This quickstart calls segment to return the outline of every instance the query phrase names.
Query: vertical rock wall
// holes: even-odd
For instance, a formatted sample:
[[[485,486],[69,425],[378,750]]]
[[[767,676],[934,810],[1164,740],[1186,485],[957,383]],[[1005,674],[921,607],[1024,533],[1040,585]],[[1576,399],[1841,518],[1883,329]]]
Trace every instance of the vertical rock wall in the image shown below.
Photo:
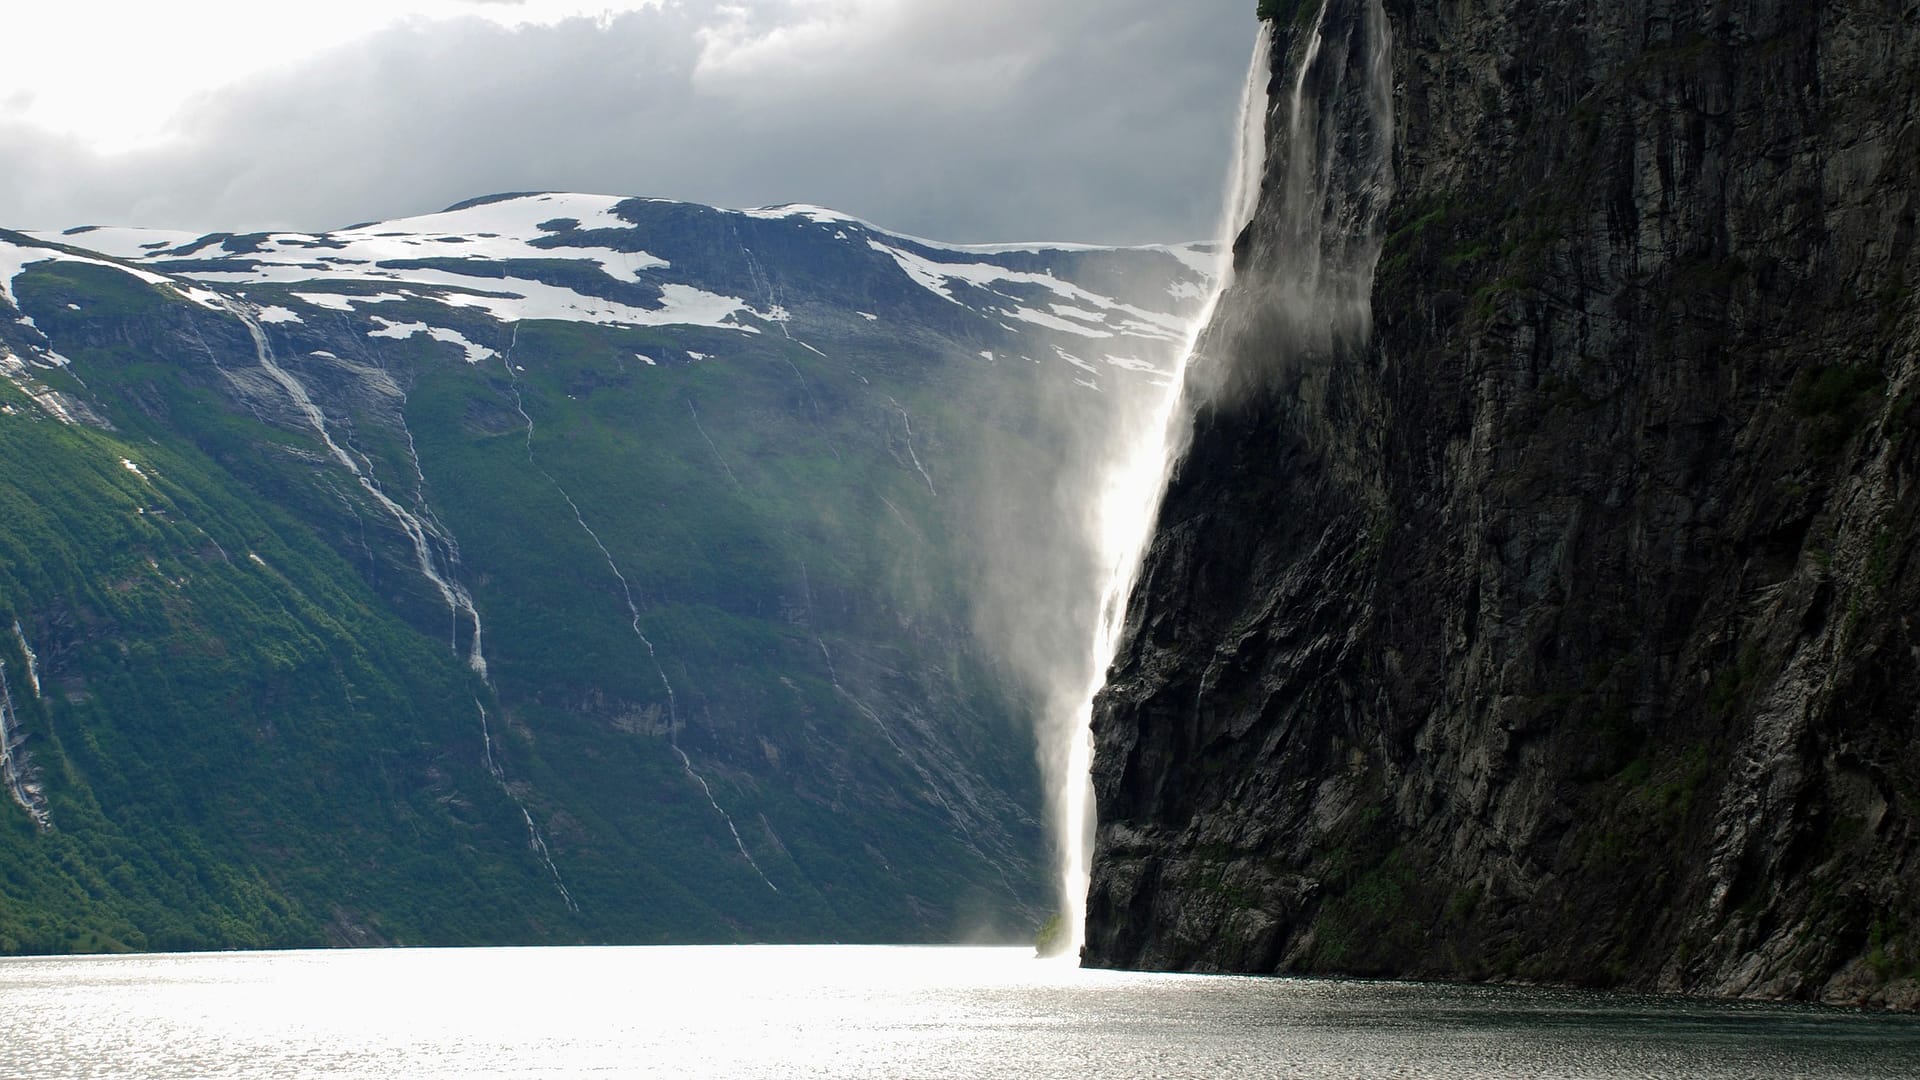
[[[1536,980],[1915,1007],[1920,1001],[1920,635],[1920,577],[1913,560],[1920,499],[1920,271],[1913,242],[1920,187],[1920,5],[1908,0],[1564,3],[1391,0],[1395,192],[1372,296],[1371,337],[1306,343],[1277,329],[1259,271],[1298,194],[1272,181],[1240,251],[1246,282],[1225,301],[1208,350],[1226,390],[1201,411],[1134,597],[1128,637],[1095,715],[1099,827],[1086,958],[1093,965]],[[1263,5],[1278,38],[1274,95],[1291,94],[1322,0]],[[1360,2],[1327,0],[1335,22]],[[1280,155],[1285,108],[1269,124]]]

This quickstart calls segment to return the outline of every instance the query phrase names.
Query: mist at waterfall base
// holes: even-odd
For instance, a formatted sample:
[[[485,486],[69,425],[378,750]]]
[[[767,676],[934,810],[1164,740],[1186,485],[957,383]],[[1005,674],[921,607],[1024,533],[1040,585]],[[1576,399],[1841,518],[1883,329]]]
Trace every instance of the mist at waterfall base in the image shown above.
[[[1052,461],[1025,461],[991,444],[982,448],[982,475],[993,479],[975,492],[978,558],[971,599],[976,632],[1037,704],[1036,745],[1045,788],[1058,898],[1058,921],[1043,932],[1043,952],[1074,956],[1083,940],[1083,912],[1092,839],[1089,710],[1113,654],[1127,591],[1149,532],[1172,446],[1185,425],[1173,420],[1189,360],[1230,272],[1232,241],[1250,214],[1262,164],[1270,34],[1258,32],[1239,106],[1235,156],[1228,171],[1219,221],[1209,248],[1217,255],[1212,287],[1194,306],[1186,339],[1170,342],[1162,355],[1141,357],[1157,370],[1146,378],[1111,372],[1094,388],[1082,382],[1055,388],[1039,412],[1048,417]]]
[[[993,545],[977,603],[986,640],[1000,642],[1010,663],[1045,703],[1038,734],[1059,885],[1059,925],[1041,948],[1076,958],[1085,936],[1085,906],[1095,839],[1092,723],[1096,702],[1129,627],[1127,606],[1170,479],[1183,457],[1197,417],[1272,390],[1337,351],[1363,344],[1369,332],[1372,278],[1382,244],[1380,226],[1392,191],[1390,34],[1380,0],[1325,0],[1309,27],[1285,37],[1290,49],[1276,69],[1272,49],[1280,30],[1261,23],[1239,105],[1235,155],[1227,174],[1214,246],[1222,255],[1211,293],[1198,308],[1185,345],[1169,357],[1166,377],[1109,398],[1091,426],[1075,422],[1069,407],[1053,411],[1067,418],[1072,466],[1052,473],[1050,526],[1066,535],[1045,540],[1013,530]]]

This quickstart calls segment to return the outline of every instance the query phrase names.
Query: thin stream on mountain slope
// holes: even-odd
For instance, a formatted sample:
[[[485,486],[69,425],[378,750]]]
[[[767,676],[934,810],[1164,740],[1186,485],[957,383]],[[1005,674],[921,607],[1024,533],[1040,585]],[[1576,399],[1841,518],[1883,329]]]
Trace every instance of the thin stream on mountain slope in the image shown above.
[[[451,563],[456,549],[452,539],[437,522],[422,519],[389,497],[365,467],[332,437],[325,415],[302,382],[278,364],[267,333],[247,305],[222,297],[219,306],[242,323],[252,339],[258,365],[282,389],[316,432],[335,460],[348,469],[362,487],[399,525],[413,546],[418,569],[434,585],[449,608],[454,627],[453,642],[457,650],[459,616],[466,615],[471,627],[467,666],[484,681],[490,681],[482,643],[481,618],[467,588],[439,569],[433,544],[437,542]],[[568,910],[579,911],[554,861],[545,841],[524,802],[513,792],[492,752],[492,739],[484,707],[475,699],[489,770],[502,790],[520,811],[529,834],[529,847],[549,871]]]
[[[725,824],[740,854],[771,891],[780,892],[747,849],[730,814],[719,804],[704,776],[695,769],[690,758],[677,743],[678,722],[676,696],[652,641],[642,630],[640,611],[628,579],[597,532],[588,524],[579,505],[551,473],[538,465],[533,452],[534,421],[526,410],[511,356],[517,347],[520,327],[516,321],[509,345],[502,359],[516,408],[525,425],[525,449],[528,462],[568,504],[576,522],[599,550],[608,568],[619,583],[630,617],[631,629],[643,646],[667,696],[669,746],[678,757],[687,776],[700,787],[710,805]]]
[[[717,445],[701,423],[694,401],[690,396],[687,403],[692,421],[696,429],[705,441],[728,478],[738,490],[744,487],[721,453]]]
[[[899,413],[902,419],[905,433],[905,440],[910,459],[915,469],[928,488],[931,495],[938,499],[939,494],[931,477],[922,463],[915,449],[911,417],[907,409],[889,395],[888,400]]]
[[[452,542],[437,526],[420,518],[390,497],[353,456],[334,439],[323,412],[313,400],[305,385],[278,364],[267,335],[253,314],[240,304],[223,298],[222,307],[245,326],[254,343],[258,365],[281,388],[319,436],[331,455],[354,476],[359,485],[396,521],[412,545],[419,571],[438,590],[454,621],[456,648],[459,617],[466,616],[471,628],[468,656],[469,667],[484,679],[488,673],[482,645],[482,622],[469,593],[462,585],[440,573],[433,544],[450,547]]]
[[[20,744],[23,738],[8,681],[5,662],[0,660],[0,778],[14,802],[26,812],[41,832],[49,831],[53,825],[41,790],[30,778],[24,757],[20,752]]]
[[[21,623],[15,619],[12,629],[18,645],[26,661],[29,684],[35,699],[41,698],[42,693],[38,665],[38,657],[26,637]]]
[[[729,227],[746,261],[750,279],[758,291],[764,292],[767,298],[767,310],[763,317],[777,325],[786,340],[827,359],[826,354],[813,346],[794,337],[788,325],[791,320],[791,312],[785,307],[770,275],[763,272],[758,260],[739,235],[738,228],[729,220]],[[794,375],[809,403],[814,427],[829,451],[837,461],[844,459],[824,424],[824,414],[810,384],[797,364],[784,351],[780,357]]]

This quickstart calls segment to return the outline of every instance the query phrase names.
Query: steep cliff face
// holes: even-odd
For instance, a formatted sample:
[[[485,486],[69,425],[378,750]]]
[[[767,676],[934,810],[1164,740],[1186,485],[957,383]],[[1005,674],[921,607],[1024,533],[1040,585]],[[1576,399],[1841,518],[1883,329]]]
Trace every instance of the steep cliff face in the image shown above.
[[[1201,409],[1133,601],[1129,636],[1096,712],[1098,833],[1086,960],[1094,965],[1537,980],[1751,996],[1920,1006],[1920,724],[1920,574],[1914,565],[1920,450],[1915,220],[1920,193],[1920,4],[1898,1],[1578,4],[1389,0],[1394,190],[1372,293],[1370,333],[1305,333],[1275,312],[1288,271],[1272,238],[1300,220],[1302,190],[1275,177],[1296,150],[1290,96],[1359,93],[1355,77],[1300,79],[1301,64],[1368,50],[1360,1],[1305,1],[1264,7],[1277,36],[1269,180],[1208,351],[1227,388]],[[1356,148],[1335,146],[1322,201],[1355,171]]]

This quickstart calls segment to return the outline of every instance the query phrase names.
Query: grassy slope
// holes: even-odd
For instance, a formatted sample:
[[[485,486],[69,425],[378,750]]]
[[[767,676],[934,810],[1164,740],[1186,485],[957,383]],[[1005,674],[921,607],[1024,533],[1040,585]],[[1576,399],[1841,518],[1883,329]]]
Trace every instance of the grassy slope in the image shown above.
[[[219,403],[134,351],[94,350],[78,354],[97,400],[134,390],[156,412],[194,423],[199,445],[179,439],[138,409],[112,409],[118,432],[104,433],[43,420],[5,387],[20,413],[1,425],[0,619],[19,619],[40,657],[47,696],[37,701],[19,678],[25,658],[10,657],[9,674],[57,829],[40,836],[12,803],[3,805],[5,889],[0,895],[0,949],[25,952],[87,947],[182,948],[320,943],[337,909],[389,940],[474,941],[550,908],[534,866],[503,856],[520,839],[511,804],[495,793],[467,749],[476,741],[473,682],[444,648],[394,619],[311,527],[250,493],[219,460],[244,459],[285,485],[315,484],[313,468],[290,453],[302,440],[234,420]],[[89,302],[126,304],[128,317],[159,316],[152,291],[87,274]],[[70,283],[35,274],[22,282],[62,292]]]
[[[940,505],[905,462],[894,401],[936,430],[951,401],[925,371],[867,383],[846,366],[766,335],[722,364],[646,367],[631,355],[673,340],[544,323],[523,330],[517,390],[536,423],[532,458],[504,364],[470,368],[422,339],[384,345],[377,356],[409,389],[405,409],[434,508],[462,543],[462,572],[485,614],[497,698],[446,646],[447,614],[378,508],[296,426],[270,426],[236,407],[206,352],[242,367],[239,327],[107,270],[67,264],[33,269],[16,286],[116,423],[113,434],[63,426],[22,413],[0,424],[1,617],[20,616],[50,675],[46,701],[16,692],[58,828],[39,836],[16,806],[0,803],[0,951],[293,945],[347,937],[351,926],[392,941],[726,940],[820,936],[885,940],[952,936],[1008,903],[984,894],[1009,861],[968,842],[923,769],[931,757],[905,715],[954,730],[981,776],[1001,790],[1031,790],[1029,738],[960,640],[957,567]],[[487,703],[510,781],[543,826],[582,913],[567,914],[527,844],[519,812],[482,769],[474,699]],[[400,433],[348,407],[343,428],[392,492],[410,465]],[[672,704],[632,627],[624,592],[560,492],[571,494],[627,579],[675,696]],[[668,743],[685,748],[778,892],[765,886]],[[1011,890],[1032,895],[1032,865],[1015,862]]]
[[[733,343],[729,362],[655,367],[633,360],[634,352],[666,353],[671,338],[540,323],[521,330],[510,381],[503,361],[476,370],[417,356],[409,412],[435,493],[471,567],[490,576],[480,588],[507,714],[534,737],[519,744],[539,785],[585,821],[555,836],[557,850],[582,865],[581,889],[592,899],[620,889],[671,904],[678,886],[729,897],[726,925],[736,934],[782,936],[798,925],[832,926],[861,939],[942,937],[959,929],[956,905],[996,872],[958,842],[948,813],[888,737],[854,699],[876,691],[849,672],[877,641],[897,642],[898,655],[875,658],[903,670],[902,696],[927,696],[911,674],[961,629],[937,626],[916,641],[914,627],[958,608],[952,567],[897,557],[940,527],[926,487],[892,463],[883,434],[852,399],[844,369],[782,339]],[[1012,787],[1030,757],[1005,708],[978,672],[943,690],[958,703],[941,723],[1005,728],[978,761]],[[673,719],[678,743],[693,759],[778,893],[766,887],[666,744]],[[608,557],[627,580],[651,654],[639,636]],[[616,867],[599,858],[612,837],[634,855]],[[531,451],[513,394],[535,422]],[[877,701],[874,709],[891,718],[899,704]],[[914,517],[895,519],[882,499]]]

